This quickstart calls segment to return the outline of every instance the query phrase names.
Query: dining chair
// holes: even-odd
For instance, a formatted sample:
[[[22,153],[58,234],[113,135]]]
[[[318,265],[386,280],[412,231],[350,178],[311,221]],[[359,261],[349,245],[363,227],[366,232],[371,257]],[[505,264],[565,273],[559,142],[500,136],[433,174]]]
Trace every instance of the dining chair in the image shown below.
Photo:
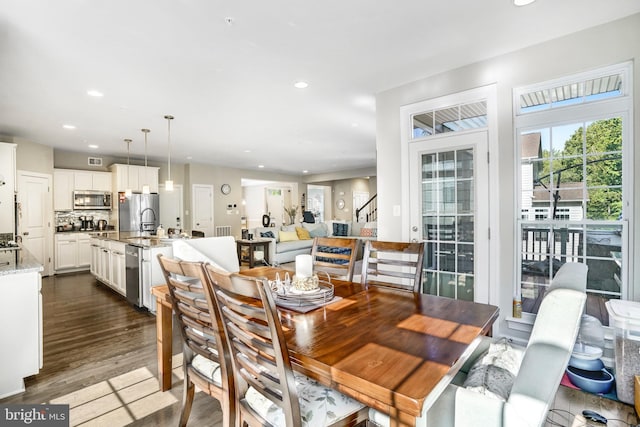
[[[411,291],[417,294],[421,292],[423,268],[424,243],[418,242],[367,241],[365,245],[362,263],[361,283],[367,287],[371,285],[389,287]]]
[[[206,270],[214,289],[214,293],[223,322],[233,365],[236,389],[236,405],[238,426],[263,426],[354,426],[368,420],[368,408],[359,402],[344,395],[335,390],[321,385],[311,378],[292,370],[285,336],[269,285],[266,280],[222,271],[211,265],[205,265]]]
[[[179,427],[186,426],[190,414],[194,396],[194,385],[220,402],[223,416],[223,426],[235,426],[235,389],[229,353],[221,320],[215,306],[216,302],[202,262],[188,262],[166,257],[160,254],[158,259],[170,293],[174,316],[181,332],[183,343],[183,360],[184,382],[183,399]]]
[[[313,243],[311,253],[314,271],[323,271],[342,276],[349,281],[353,281],[354,270],[357,252],[358,239],[345,238],[315,237]]]

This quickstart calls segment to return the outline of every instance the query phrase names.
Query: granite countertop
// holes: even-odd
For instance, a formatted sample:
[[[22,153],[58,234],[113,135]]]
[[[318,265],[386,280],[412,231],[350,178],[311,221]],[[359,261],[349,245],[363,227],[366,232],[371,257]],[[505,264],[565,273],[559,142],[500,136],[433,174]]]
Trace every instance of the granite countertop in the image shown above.
[[[39,272],[43,271],[43,267],[31,253],[22,246],[21,245],[19,250],[0,250],[0,275],[17,274],[33,272]]]
[[[116,232],[113,231],[109,232],[92,232],[90,236],[105,240],[112,240],[145,248],[162,247],[171,246],[173,241],[177,239],[167,237],[159,238],[157,236],[147,235],[143,235],[139,232]]]

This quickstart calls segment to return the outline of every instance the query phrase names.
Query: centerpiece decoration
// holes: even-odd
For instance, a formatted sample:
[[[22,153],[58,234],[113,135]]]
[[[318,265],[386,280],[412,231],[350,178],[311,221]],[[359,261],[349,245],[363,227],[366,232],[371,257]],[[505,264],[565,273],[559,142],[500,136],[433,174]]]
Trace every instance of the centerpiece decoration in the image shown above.
[[[296,269],[296,273],[293,278],[292,283],[292,288],[297,291],[313,291],[319,289],[319,281],[318,276],[313,274],[313,264],[311,255],[297,255],[295,261]]]

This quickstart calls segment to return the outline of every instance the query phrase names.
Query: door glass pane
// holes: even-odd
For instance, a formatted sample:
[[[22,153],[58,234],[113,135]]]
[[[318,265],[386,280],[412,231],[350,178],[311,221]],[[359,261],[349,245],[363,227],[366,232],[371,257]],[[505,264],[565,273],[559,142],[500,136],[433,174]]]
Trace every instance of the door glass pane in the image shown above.
[[[475,190],[474,161],[474,151],[470,149],[461,149],[422,155],[422,178],[421,190],[423,198],[422,207],[423,238],[425,242],[425,279],[424,292],[452,298],[474,299],[474,235],[475,219],[474,194]]]

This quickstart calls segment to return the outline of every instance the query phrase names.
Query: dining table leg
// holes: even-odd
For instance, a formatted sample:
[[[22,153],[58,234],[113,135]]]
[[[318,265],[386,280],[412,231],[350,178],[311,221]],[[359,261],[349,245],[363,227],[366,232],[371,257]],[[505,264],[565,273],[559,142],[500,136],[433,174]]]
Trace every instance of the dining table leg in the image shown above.
[[[165,391],[171,389],[172,367],[172,307],[165,302],[162,298],[158,297],[157,302],[156,322],[157,336],[158,373],[161,391]]]

